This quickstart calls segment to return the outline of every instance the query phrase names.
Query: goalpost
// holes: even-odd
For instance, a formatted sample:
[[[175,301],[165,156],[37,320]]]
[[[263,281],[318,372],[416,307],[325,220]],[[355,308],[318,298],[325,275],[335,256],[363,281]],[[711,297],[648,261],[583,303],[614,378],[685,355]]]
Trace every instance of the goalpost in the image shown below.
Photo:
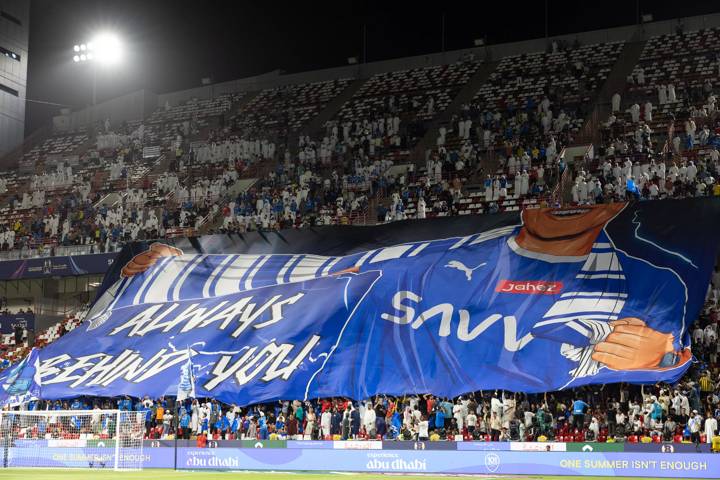
[[[145,412],[113,410],[49,410],[45,411],[0,411],[0,468],[22,467],[27,468],[41,467],[52,468],[88,468],[111,469],[118,471],[143,469],[143,437],[145,430]]]

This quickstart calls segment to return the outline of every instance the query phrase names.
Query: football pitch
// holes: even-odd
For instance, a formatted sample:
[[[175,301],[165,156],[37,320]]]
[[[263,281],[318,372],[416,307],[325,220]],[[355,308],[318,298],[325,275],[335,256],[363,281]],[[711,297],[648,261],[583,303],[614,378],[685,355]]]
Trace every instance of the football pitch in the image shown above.
[[[340,480],[344,478],[355,480],[390,480],[394,479],[413,480],[438,480],[452,478],[493,480],[492,479],[552,480],[566,480],[574,478],[581,478],[585,480],[596,480],[612,478],[618,480],[630,479],[632,477],[592,477],[516,475],[426,475],[383,474],[368,474],[341,472],[320,472],[316,473],[306,472],[297,473],[289,472],[249,472],[243,471],[203,472],[186,470],[176,471],[165,469],[152,469],[135,472],[119,472],[104,470],[95,470],[69,469],[65,470],[8,468],[0,470],[0,480],[21,479],[25,478],[35,480],[107,480],[111,479],[128,480],[168,480],[172,479],[213,480],[234,479],[251,480]]]

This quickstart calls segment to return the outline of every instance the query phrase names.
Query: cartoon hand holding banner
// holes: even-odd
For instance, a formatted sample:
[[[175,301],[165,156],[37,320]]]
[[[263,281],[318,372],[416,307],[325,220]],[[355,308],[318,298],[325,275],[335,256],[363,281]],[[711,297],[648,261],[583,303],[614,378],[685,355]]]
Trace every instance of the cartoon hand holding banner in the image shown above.
[[[661,365],[665,356],[675,351],[673,345],[674,335],[659,332],[647,326],[643,320],[636,318],[627,318],[610,323],[614,329],[605,340],[595,345],[592,356],[593,360],[597,361],[613,369],[622,370],[656,369]],[[690,349],[683,349],[678,355],[677,363],[683,363],[691,358]]]

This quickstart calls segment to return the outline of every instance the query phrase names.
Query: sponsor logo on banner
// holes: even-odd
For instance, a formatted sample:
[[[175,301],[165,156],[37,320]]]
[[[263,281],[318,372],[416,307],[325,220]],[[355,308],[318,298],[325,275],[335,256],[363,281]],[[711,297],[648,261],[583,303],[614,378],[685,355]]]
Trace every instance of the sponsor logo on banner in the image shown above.
[[[566,451],[571,452],[606,452],[611,451],[620,452],[625,451],[625,443],[620,443],[591,442],[593,443],[566,443]]]
[[[501,280],[497,285],[495,291],[501,293],[525,294],[529,294],[533,295],[537,294],[548,295],[555,295],[560,293],[563,288],[563,282],[537,281],[525,281]]]
[[[464,451],[466,450],[479,451],[486,451],[490,450],[497,451],[505,451],[510,450],[510,442],[464,442],[460,443],[454,442],[446,442],[449,443],[456,443],[456,449]],[[432,442],[435,443],[442,443],[440,442]]]
[[[340,449],[363,450],[382,450],[383,441],[333,441],[333,449]]]
[[[85,441],[87,447],[95,447],[99,448],[106,447],[115,447],[115,439],[89,439]]]
[[[487,470],[491,473],[495,473],[499,469],[500,465],[500,458],[497,454],[493,453],[489,453],[485,455],[484,462]]]
[[[306,441],[286,440],[286,448],[291,449],[334,449],[334,441],[325,441],[321,440],[311,441]]]
[[[365,464],[368,471],[381,471],[386,472],[390,471],[417,472],[428,471],[427,462],[426,458],[405,459],[401,458],[399,454],[394,454],[388,453],[384,454],[368,453],[369,461]]]
[[[287,440],[242,440],[241,443],[242,448],[287,448]]]
[[[221,457],[216,454],[220,450],[196,450],[190,450],[187,455],[185,466],[191,468],[195,467],[216,468],[240,468],[240,461],[236,456],[232,455]]]
[[[705,443],[701,443],[697,446],[692,443],[674,443],[676,444],[664,443],[660,444],[656,443],[651,443],[645,444],[639,443],[635,444],[631,443],[626,443],[623,448],[625,452],[663,453],[669,454],[712,453],[712,444]]]
[[[67,448],[74,447],[86,447],[87,443],[85,439],[49,439],[47,445],[52,448],[55,447],[63,447]]]
[[[557,442],[510,442],[510,451],[523,451],[530,452],[549,451],[562,452],[567,451],[567,443]]]
[[[458,449],[459,442],[442,442],[420,441],[383,441],[382,449],[385,450],[454,450]]]

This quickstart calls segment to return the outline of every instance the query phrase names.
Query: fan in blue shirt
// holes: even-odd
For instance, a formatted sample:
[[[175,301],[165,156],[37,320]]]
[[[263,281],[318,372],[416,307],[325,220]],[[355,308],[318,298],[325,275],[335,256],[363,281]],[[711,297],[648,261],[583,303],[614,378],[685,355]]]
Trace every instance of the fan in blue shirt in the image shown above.
[[[442,408],[438,408],[436,412],[435,419],[435,425],[436,429],[443,429],[444,427],[445,415]]]
[[[589,407],[589,405],[583,401],[581,400],[577,400],[573,402],[573,415],[582,415],[585,413],[585,409]]]

